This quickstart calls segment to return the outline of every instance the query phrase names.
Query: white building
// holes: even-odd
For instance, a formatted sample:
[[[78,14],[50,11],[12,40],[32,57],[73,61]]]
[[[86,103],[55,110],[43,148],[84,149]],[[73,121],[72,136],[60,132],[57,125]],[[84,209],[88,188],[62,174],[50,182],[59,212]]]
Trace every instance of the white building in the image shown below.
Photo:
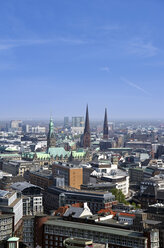
[[[14,191],[9,192],[9,191],[0,190],[0,211],[2,211],[8,213],[14,213],[14,227],[20,221],[23,215],[22,198],[18,198],[17,195],[18,194]]]
[[[98,173],[95,169],[91,174],[91,176],[94,176],[102,179],[103,181],[110,182],[116,185],[116,188],[121,190],[124,195],[127,196],[128,196],[129,190],[129,175],[125,172],[119,169],[110,169],[108,173],[108,169],[107,168],[107,172],[103,172],[102,169],[101,171],[102,167]]]

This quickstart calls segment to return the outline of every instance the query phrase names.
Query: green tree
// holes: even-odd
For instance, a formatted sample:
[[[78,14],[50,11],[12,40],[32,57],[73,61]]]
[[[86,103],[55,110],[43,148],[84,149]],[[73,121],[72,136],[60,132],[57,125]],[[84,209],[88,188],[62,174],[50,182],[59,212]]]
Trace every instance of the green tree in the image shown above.
[[[111,192],[114,196],[115,194],[115,199],[120,203],[128,204],[128,203],[125,199],[125,195],[123,194],[121,190],[114,188],[111,190]]]

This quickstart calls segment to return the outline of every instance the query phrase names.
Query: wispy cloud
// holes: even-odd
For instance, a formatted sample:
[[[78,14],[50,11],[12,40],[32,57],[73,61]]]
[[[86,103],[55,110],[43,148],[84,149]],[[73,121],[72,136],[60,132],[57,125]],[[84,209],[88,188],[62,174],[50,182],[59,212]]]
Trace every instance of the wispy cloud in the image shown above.
[[[152,57],[156,55],[158,51],[158,48],[153,45],[152,42],[148,41],[144,41],[143,39],[138,38],[136,39],[131,40],[128,44],[128,49],[129,53],[139,56],[144,57]]]
[[[90,41],[86,40],[84,40],[76,38],[58,37],[57,38],[51,39],[24,39],[16,40],[12,39],[8,40],[0,40],[0,50],[7,50],[12,48],[24,46],[39,45],[50,44],[54,44],[63,43],[69,45],[81,45],[86,44]]]
[[[101,67],[100,70],[102,71],[109,72],[110,70],[111,69],[107,66],[103,66],[105,67]]]
[[[131,81],[130,81],[127,79],[123,77],[119,78],[124,82],[131,87],[132,87],[138,90],[139,91],[140,91],[147,95],[151,96],[150,92],[149,92],[143,88],[141,87],[137,84]]]

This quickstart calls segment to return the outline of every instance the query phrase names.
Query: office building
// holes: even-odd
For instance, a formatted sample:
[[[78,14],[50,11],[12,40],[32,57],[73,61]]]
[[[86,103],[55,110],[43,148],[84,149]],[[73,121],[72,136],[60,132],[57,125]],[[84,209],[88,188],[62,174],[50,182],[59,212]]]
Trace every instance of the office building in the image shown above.
[[[64,126],[65,128],[69,127],[69,117],[64,117]]]
[[[52,172],[54,177],[59,177],[64,178],[65,184],[65,186],[68,186],[73,188],[80,189],[81,184],[83,184],[83,168],[75,164],[68,163],[64,163],[58,162],[60,163],[55,162],[52,166]]]
[[[15,191],[8,191],[0,190],[0,211],[11,214],[12,213],[14,213],[14,228],[16,228],[16,226],[21,219],[23,215],[23,207],[22,198],[18,198],[17,196],[17,192]]]
[[[41,188],[37,186],[31,184],[27,182],[19,182],[11,185],[11,188],[17,192],[22,199],[23,203],[23,214],[24,216],[29,215],[34,215],[38,214],[43,213],[43,197],[41,192]]]
[[[98,192],[92,191],[76,190],[69,188],[57,187],[52,185],[52,186],[47,189],[44,193],[44,204],[45,204],[44,208],[46,212],[48,212],[52,210],[57,209],[61,206],[64,206],[70,204],[79,203],[83,203],[87,202],[90,209],[92,213],[97,213],[99,210],[108,208],[112,207],[112,205],[117,203],[117,201],[115,201],[115,196],[111,194],[113,193],[107,192]]]
[[[0,213],[0,241],[5,240],[6,240],[10,237],[11,237],[14,230],[14,214],[10,213],[12,214],[6,214]]]
[[[131,230],[127,230],[118,228],[113,228],[111,227],[92,224],[88,224],[69,221],[65,221],[61,219],[50,219],[44,223],[44,247],[47,248],[60,248],[58,247],[64,248],[63,241],[67,238],[72,237],[77,238],[92,239],[94,243],[100,243],[108,245],[108,247],[115,248],[125,247],[128,248],[149,248],[153,247],[155,248],[159,248],[159,234],[158,230],[152,230],[146,233],[136,232]]]
[[[72,117],[72,127],[84,127],[84,117],[80,116],[81,117]]]

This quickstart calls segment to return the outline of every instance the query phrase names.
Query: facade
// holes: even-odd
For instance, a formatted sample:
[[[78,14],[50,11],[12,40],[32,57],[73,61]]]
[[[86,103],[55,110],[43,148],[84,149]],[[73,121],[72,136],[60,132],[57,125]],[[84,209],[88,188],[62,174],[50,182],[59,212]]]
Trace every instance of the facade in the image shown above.
[[[36,127],[32,127],[31,130],[32,133],[36,133],[37,134],[42,133],[46,133],[46,128],[45,127],[37,126]]]
[[[89,115],[88,110],[88,106],[87,104],[86,113],[85,126],[83,138],[83,147],[85,148],[89,148],[90,146],[90,140],[91,139],[90,135],[91,137],[90,130]]]
[[[31,172],[31,170],[29,175],[30,181],[30,183],[38,186],[44,189],[48,188],[49,187],[53,184],[54,180],[52,174],[52,172],[48,170],[49,171],[45,170],[46,171],[42,170],[44,171]]]
[[[149,206],[146,212],[147,212],[148,218],[149,219],[153,220],[154,221],[158,221],[159,223],[158,227],[159,229],[160,244],[160,248],[163,248],[164,246],[164,204],[158,203],[157,204],[149,205]]]
[[[12,120],[10,123],[10,125],[11,129],[16,130],[20,128],[22,123],[22,121],[20,120]]]
[[[129,168],[129,174],[130,182],[134,183],[139,184],[143,181],[144,173],[143,169],[138,167],[134,168]]]
[[[38,215],[34,216],[29,216],[23,217],[23,234],[22,241],[27,247],[32,248],[39,246],[40,247],[44,247],[43,244],[43,226],[44,222],[46,222],[48,218],[46,215]]]
[[[121,190],[124,195],[127,196],[129,192],[129,176],[126,172],[119,169],[112,169],[108,174],[108,172],[106,173],[101,170],[101,172],[93,171],[90,178],[92,183],[96,183],[98,178],[100,180],[103,182],[110,182],[113,186],[114,184],[116,189]],[[106,168],[107,170],[110,168]]]
[[[84,117],[80,116],[81,117],[72,117],[72,124],[71,131],[73,135],[79,135],[83,133],[84,131]]]
[[[12,185],[11,186],[12,189],[16,190],[21,197],[22,197],[23,203],[23,214],[24,216],[29,215],[33,215],[43,213],[43,197],[41,192],[41,188],[38,187],[29,183],[25,182],[18,182],[20,183],[15,183]]]
[[[65,239],[70,237],[79,238],[92,239],[94,243],[108,244],[108,247],[115,248],[125,247],[128,248],[152,248],[150,247],[159,248],[159,232],[155,230],[152,230],[152,233],[149,233],[149,236],[142,233],[133,231],[110,227],[97,225],[80,223],[76,222],[66,221],[59,219],[55,219],[53,220],[48,220],[44,225],[44,247],[47,248],[53,247],[54,248],[64,247],[63,242]]]
[[[83,182],[83,168],[80,167],[76,165],[69,163],[54,163],[52,166],[52,170],[54,178],[55,177],[60,177],[64,178],[65,182],[65,186],[69,186],[75,188],[80,189],[80,186]]]
[[[4,214],[0,213],[0,241],[5,240],[6,240],[10,237],[11,237],[14,230],[14,214]]]
[[[2,168],[2,166],[5,160],[6,161],[13,159],[11,160],[17,160],[21,159],[21,155],[17,153],[5,154],[1,153],[3,154],[0,154],[0,171]]]
[[[20,160],[11,160],[7,161],[4,161],[2,166],[2,170],[6,172],[10,173],[14,176],[24,176],[24,174],[27,170],[34,169],[36,170],[40,168],[39,163],[30,161]]]
[[[80,116],[81,117],[72,117],[72,127],[84,127],[84,117]]]
[[[65,117],[64,118],[64,126],[66,129],[69,125],[69,117],[67,116]]]
[[[126,142],[126,147],[136,149],[141,148],[151,151],[152,150],[152,146],[151,142],[136,141],[128,141],[130,142]]]
[[[61,206],[64,206],[70,204],[79,203],[83,203],[87,202],[90,209],[92,213],[97,213],[99,210],[108,208],[112,207],[112,205],[117,203],[117,201],[115,201],[115,196],[108,192],[104,193],[105,192],[86,191],[82,190],[75,190],[68,188],[64,188],[53,186],[49,187],[44,193],[44,208],[46,212],[51,212],[49,211],[57,209]]]
[[[0,190],[0,211],[7,213],[14,213],[14,229],[18,223],[21,219],[23,215],[23,206],[22,199],[17,197],[17,193],[14,191],[9,192],[9,191]]]

